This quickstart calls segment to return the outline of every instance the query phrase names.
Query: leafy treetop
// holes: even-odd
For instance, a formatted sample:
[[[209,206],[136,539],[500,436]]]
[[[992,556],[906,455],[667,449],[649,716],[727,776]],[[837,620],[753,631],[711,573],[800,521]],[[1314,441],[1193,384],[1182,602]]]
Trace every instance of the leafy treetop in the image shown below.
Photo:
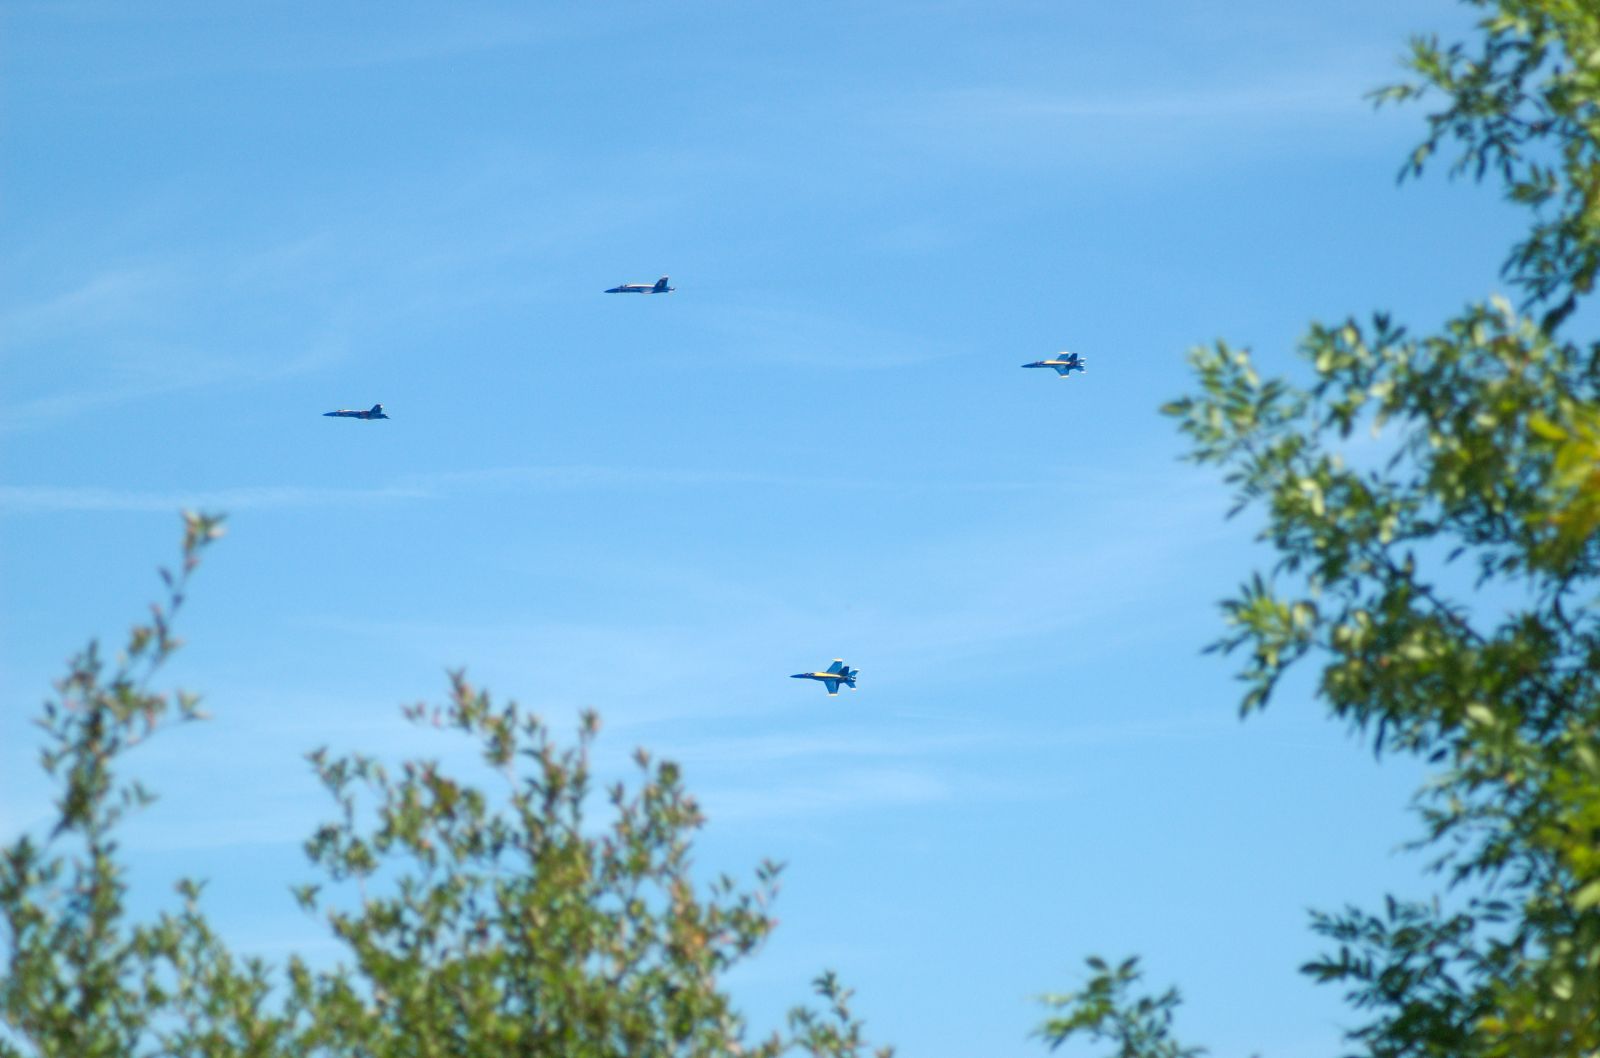
[[[502,787],[488,791],[448,775],[436,761],[407,761],[393,773],[374,757],[314,751],[308,758],[339,810],[305,845],[326,881],[294,891],[303,908],[322,914],[346,957],[329,969],[292,955],[282,970],[231,952],[200,910],[200,884],[180,882],[181,908],[149,923],[130,922],[117,831],[127,812],[153,799],[147,789],[116,777],[121,756],[154,733],[174,709],[182,720],[200,717],[196,698],[151,692],[149,678],[178,646],[168,626],[204,547],[222,531],[218,519],[189,515],[180,574],[162,573],[170,594],[149,623],[133,629],[126,652],[108,672],[94,645],[77,658],[40,721],[48,740],[42,763],[61,789],[54,829],[42,843],[24,835],[0,851],[0,901],[6,970],[0,981],[0,1058],[128,1058],[132,1056],[438,1058],[487,1055],[610,1058],[638,1055],[771,1058],[792,1050],[822,1058],[866,1055],[861,1023],[848,1008],[850,993],[829,973],[815,982],[828,1010],[794,1009],[787,1031],[752,1042],[719,977],[756,950],[775,924],[766,909],[777,888],[778,865],[761,864],[752,890],[725,876],[700,886],[692,876],[691,837],[704,821],[675,764],[638,752],[639,783],[610,787],[603,826],[585,814],[594,794],[588,755],[599,721],[585,714],[575,747],[559,748],[541,720],[512,703],[499,705],[456,673],[446,706],[408,710],[413,721],[459,730],[475,740]]]

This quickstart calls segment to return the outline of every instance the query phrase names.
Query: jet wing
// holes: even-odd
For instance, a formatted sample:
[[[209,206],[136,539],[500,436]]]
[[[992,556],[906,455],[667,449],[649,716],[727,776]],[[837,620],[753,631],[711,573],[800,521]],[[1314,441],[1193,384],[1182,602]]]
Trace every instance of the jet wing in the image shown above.
[[[837,679],[827,679],[823,681],[828,695],[833,696],[837,696],[840,681]]]
[[[842,659],[835,659],[826,671],[829,673],[838,673],[842,671],[845,666]]]

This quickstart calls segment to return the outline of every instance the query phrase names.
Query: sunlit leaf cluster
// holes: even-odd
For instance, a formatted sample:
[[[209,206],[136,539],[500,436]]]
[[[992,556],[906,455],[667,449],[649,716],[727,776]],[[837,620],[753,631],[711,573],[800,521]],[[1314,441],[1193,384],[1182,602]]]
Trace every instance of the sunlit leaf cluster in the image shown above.
[[[1429,116],[1429,136],[1414,152],[1404,172],[1418,175],[1433,155],[1452,142],[1459,151],[1450,171],[1500,179],[1510,200],[1532,208],[1535,218],[1526,237],[1512,249],[1505,272],[1534,302],[1545,306],[1544,326],[1554,329],[1592,292],[1600,264],[1600,145],[1600,14],[1592,0],[1467,0],[1486,11],[1475,46],[1458,43],[1443,47],[1435,36],[1413,40],[1411,62],[1420,79],[1375,92],[1378,101],[1401,101],[1441,92],[1447,105]]]
[[[1158,996],[1133,994],[1133,989],[1142,977],[1137,958],[1129,958],[1113,966],[1097,956],[1087,959],[1091,977],[1078,992],[1044,995],[1041,1002],[1056,1012],[1034,1033],[1045,1039],[1053,1051],[1076,1037],[1090,1044],[1105,1042],[1113,1045],[1108,1058],[1200,1058],[1205,1049],[1181,1046],[1172,1035],[1172,1020],[1181,998],[1174,988]]]
[[[1304,381],[1263,377],[1250,354],[1222,343],[1193,353],[1199,391],[1169,405],[1201,463],[1220,466],[1242,509],[1259,518],[1276,561],[1223,604],[1228,630],[1215,648],[1243,655],[1244,711],[1263,708],[1297,662],[1316,670],[1318,697],[1383,750],[1418,754],[1436,769],[1417,801],[1425,829],[1417,841],[1448,883],[1441,900],[1388,900],[1382,911],[1317,915],[1313,926],[1338,948],[1305,968],[1315,979],[1339,982],[1370,1020],[1350,1034],[1371,1055],[1594,1054],[1600,1047],[1600,589],[1600,344],[1573,336],[1600,263],[1600,4],[1559,0],[1504,0],[1490,5],[1477,48],[1417,41],[1412,60],[1421,81],[1382,93],[1396,100],[1442,92],[1446,99],[1411,164],[1415,171],[1447,140],[1462,148],[1455,170],[1501,180],[1508,198],[1531,208],[1530,235],[1512,250],[1504,274],[1522,294],[1521,309],[1502,297],[1469,306],[1434,333],[1415,337],[1387,317],[1312,327],[1302,342]]]
[[[541,719],[512,704],[497,705],[458,674],[444,709],[414,708],[413,719],[473,735],[504,787],[493,794],[450,777],[433,761],[407,761],[395,775],[371,757],[311,754],[312,765],[340,808],[340,819],[317,830],[306,850],[336,887],[299,891],[304,904],[324,911],[332,930],[354,956],[349,970],[318,976],[296,961],[290,972],[316,1004],[335,1003],[347,1016],[325,1027],[343,1052],[363,1041],[390,1049],[427,1043],[442,1054],[489,1042],[517,1053],[712,1055],[740,1038],[742,1027],[717,977],[758,946],[773,925],[766,912],[779,869],[770,863],[758,869],[758,889],[742,893],[728,876],[714,880],[702,896],[690,877],[690,835],[703,821],[674,764],[637,753],[642,782],[635,791],[618,782],[605,792],[611,813],[601,833],[585,811],[595,798],[588,755],[599,721],[585,714],[576,747],[558,749]],[[340,884],[365,894],[347,908],[336,897]],[[750,1053],[777,1053],[774,1040]]]
[[[128,913],[127,867],[116,835],[128,812],[153,800],[143,786],[117,777],[122,758],[171,717],[198,718],[196,699],[149,690],[150,677],[178,646],[169,625],[205,546],[221,532],[217,519],[188,516],[181,573],[163,573],[170,597],[130,634],[127,652],[108,668],[93,645],[74,661],[42,715],[44,769],[59,791],[53,829],[41,839],[25,834],[0,851],[1,1056],[64,1058],[359,1056],[363,1058],[476,1058],[487,1055],[587,1058],[807,1055],[846,1058],[868,1053],[861,1021],[848,1008],[849,993],[830,972],[815,982],[826,1009],[795,1008],[784,1031],[752,1040],[721,979],[768,937],[779,866],[763,862],[750,889],[723,875],[705,882],[695,873],[691,842],[704,820],[676,765],[637,751],[638,780],[596,790],[589,759],[599,720],[585,714],[574,745],[562,748],[541,719],[512,703],[498,704],[456,673],[446,705],[409,709],[412,721],[464,735],[478,745],[485,767],[470,780],[452,775],[434,759],[388,765],[372,756],[313,751],[309,764],[336,804],[336,817],[313,833],[305,848],[321,879],[292,892],[303,908],[323,919],[342,952],[333,960],[291,955],[281,967],[234,954],[203,912],[201,883],[179,882],[180,906],[145,923]]]
[[[1362,1053],[1385,1058],[1600,1054],[1600,342],[1575,336],[1600,268],[1600,5],[1590,0],[1467,0],[1486,12],[1471,44],[1412,43],[1414,81],[1376,92],[1378,102],[1443,97],[1402,176],[1415,176],[1446,145],[1459,149],[1451,173],[1499,181],[1508,200],[1529,210],[1529,233],[1511,249],[1503,273],[1521,297],[1472,304],[1431,334],[1412,335],[1386,315],[1312,327],[1299,345],[1305,369],[1293,378],[1264,375],[1249,352],[1221,343],[1192,353],[1197,390],[1165,407],[1189,439],[1194,461],[1217,467],[1276,558],[1222,604],[1227,630],[1212,649],[1242,657],[1243,713],[1265,708],[1291,669],[1310,668],[1318,697],[1381,753],[1403,751],[1433,766],[1416,803],[1425,828],[1415,843],[1446,882],[1437,897],[1313,915],[1313,928],[1337,947],[1303,967],[1314,980],[1339,984],[1364,1020],[1347,1034]],[[1114,972],[1102,963],[1086,991],[1049,1000],[1063,1010],[1045,1026],[1053,1042],[1082,1031],[1117,1040],[1124,1058],[1161,1058],[1171,1052],[1166,1016],[1177,997],[1129,999],[1129,962]]]

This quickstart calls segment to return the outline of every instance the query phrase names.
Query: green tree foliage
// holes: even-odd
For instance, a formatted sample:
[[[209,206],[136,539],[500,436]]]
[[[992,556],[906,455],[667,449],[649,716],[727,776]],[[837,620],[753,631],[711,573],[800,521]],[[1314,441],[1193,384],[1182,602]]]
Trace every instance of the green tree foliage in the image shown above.
[[[40,721],[47,738],[43,766],[60,789],[54,829],[41,842],[25,835],[0,851],[0,904],[6,965],[0,984],[0,1057],[90,1058],[351,1055],[365,1058],[706,1056],[804,1054],[837,1058],[867,1054],[861,1023],[848,1008],[849,993],[829,973],[816,982],[828,1010],[795,1009],[789,1033],[751,1042],[718,977],[758,947],[774,925],[767,911],[780,868],[763,863],[750,890],[724,876],[702,886],[692,878],[690,838],[704,820],[674,764],[637,753],[638,782],[611,786],[598,819],[588,756],[599,722],[586,714],[575,747],[560,748],[539,718],[473,688],[458,673],[445,706],[408,710],[413,721],[460,732],[477,742],[492,779],[484,789],[448,775],[436,761],[410,761],[392,772],[373,757],[312,752],[309,762],[337,805],[336,819],[315,831],[305,848],[325,880],[294,892],[303,907],[323,917],[346,955],[329,968],[293,956],[282,969],[232,954],[203,916],[199,883],[180,883],[181,907],[149,923],[130,922],[116,832],[128,812],[152,800],[149,791],[116,775],[121,756],[156,732],[165,719],[200,717],[194,697],[152,692],[150,677],[178,646],[168,626],[204,547],[221,532],[217,520],[188,515],[182,571],[162,574],[171,594],[149,623],[133,628],[125,654],[109,669],[93,646],[75,660]]]
[[[1041,1001],[1060,1013],[1048,1019],[1035,1034],[1044,1038],[1053,1050],[1075,1036],[1084,1036],[1091,1042],[1108,1041],[1114,1044],[1113,1058],[1200,1058],[1205,1049],[1181,1047],[1171,1036],[1171,1025],[1180,997],[1174,988],[1159,996],[1130,997],[1133,986],[1143,977],[1132,957],[1113,967],[1096,956],[1086,960],[1092,976],[1080,992],[1044,996]]]
[[[1166,407],[1192,441],[1195,461],[1222,467],[1239,505],[1259,515],[1278,562],[1223,604],[1228,631],[1213,648],[1243,655],[1244,713],[1265,707],[1286,672],[1301,662],[1319,670],[1318,696],[1382,752],[1416,754],[1437,769],[1416,800],[1425,828],[1416,843],[1446,880],[1441,898],[1314,915],[1313,928],[1337,947],[1303,969],[1315,979],[1339,984],[1366,1019],[1348,1038],[1374,1057],[1600,1054],[1600,556],[1600,347],[1570,335],[1600,270],[1600,4],[1592,0],[1470,0],[1486,12],[1472,46],[1415,40],[1410,63],[1420,80],[1376,93],[1379,102],[1443,95],[1444,103],[1401,176],[1416,175],[1437,151],[1458,149],[1451,172],[1500,181],[1509,200],[1530,209],[1529,234],[1511,250],[1503,273],[1521,298],[1471,305],[1434,334],[1414,338],[1387,316],[1312,328],[1300,345],[1311,379],[1262,378],[1248,353],[1220,343],[1192,354],[1200,391]],[[1051,1025],[1104,1026],[1137,1014],[1137,1005],[1100,1010],[1121,983],[1100,972]],[[1168,1052],[1164,1034],[1120,1055],[1155,1058]]]

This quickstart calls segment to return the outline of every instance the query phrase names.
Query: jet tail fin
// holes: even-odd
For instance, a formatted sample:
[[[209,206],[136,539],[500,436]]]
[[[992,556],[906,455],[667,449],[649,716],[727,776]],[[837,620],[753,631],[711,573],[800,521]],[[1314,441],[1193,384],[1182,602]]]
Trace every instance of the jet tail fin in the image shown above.
[[[653,292],[665,292],[669,289],[668,286],[669,277],[664,275],[657,280],[653,288]]]

